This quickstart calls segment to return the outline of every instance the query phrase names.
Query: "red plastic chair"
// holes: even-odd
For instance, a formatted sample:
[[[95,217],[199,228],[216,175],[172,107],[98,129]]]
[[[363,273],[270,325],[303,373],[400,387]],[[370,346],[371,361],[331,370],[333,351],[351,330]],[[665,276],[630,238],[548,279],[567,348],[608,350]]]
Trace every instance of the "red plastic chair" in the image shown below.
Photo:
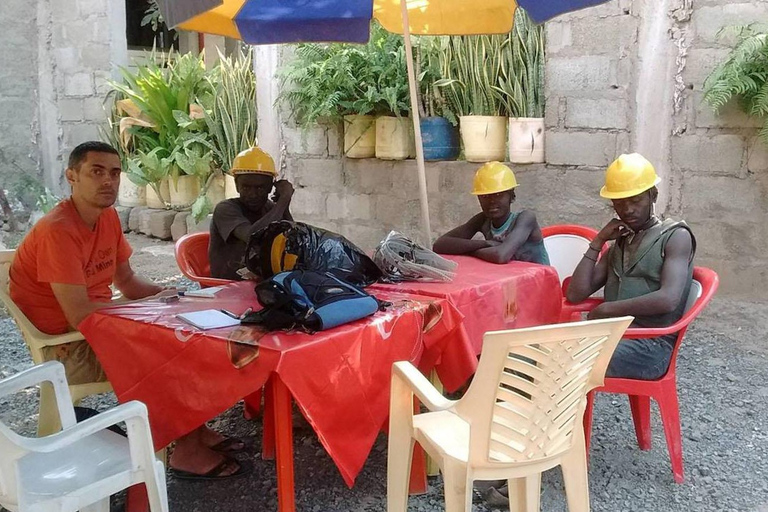
[[[641,450],[651,450],[650,398],[657,402],[662,419],[675,482],[683,484],[684,478],[680,419],[676,382],[676,364],[678,352],[683,338],[688,327],[707,305],[714,295],[719,285],[719,277],[713,270],[702,267],[695,267],[693,275],[694,283],[689,296],[686,312],[680,320],[669,327],[652,329],[640,328],[629,328],[623,338],[648,338],[677,333],[677,337],[669,368],[664,376],[657,380],[652,381],[618,378],[606,378],[603,386],[594,390],[588,394],[588,401],[584,417],[584,430],[586,438],[587,455],[589,450],[594,398],[596,392],[619,393],[628,394],[638,443]]]
[[[175,243],[175,255],[177,264],[184,275],[191,280],[199,283],[202,288],[229,284],[234,281],[210,277],[210,264],[208,254],[210,236],[208,232],[186,234]],[[246,419],[252,419],[258,416],[260,411],[262,392],[258,391],[245,398],[244,415]]]
[[[564,297],[573,272],[587,250],[590,243],[598,233],[594,228],[578,225],[555,225],[542,227],[542,233],[551,264],[558,272],[561,282]],[[569,322],[576,313],[588,312],[602,301],[598,298],[589,298],[577,304],[569,302],[564,298],[561,313],[560,322]],[[603,254],[608,246],[606,245]]]
[[[203,287],[207,287],[225,285],[233,282],[229,280],[211,277],[210,266],[208,251],[210,238],[210,234],[206,232],[186,234],[175,243],[175,255],[178,266],[183,274],[191,280],[197,282]]]

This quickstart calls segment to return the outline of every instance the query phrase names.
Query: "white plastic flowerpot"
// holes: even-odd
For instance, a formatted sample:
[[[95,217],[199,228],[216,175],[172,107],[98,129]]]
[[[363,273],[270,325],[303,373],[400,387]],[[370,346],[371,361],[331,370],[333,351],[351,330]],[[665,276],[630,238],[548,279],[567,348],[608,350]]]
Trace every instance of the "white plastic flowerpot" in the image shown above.
[[[344,149],[345,155],[349,158],[374,158],[376,149],[376,138],[375,117],[367,115],[349,115],[344,117]]]
[[[177,180],[169,179],[170,200],[171,206],[187,206],[192,204],[197,198],[200,192],[200,182],[198,176],[181,175]]]
[[[219,175],[212,178],[207,190],[206,195],[212,207],[214,207],[226,198],[226,188],[225,175]]]
[[[225,174],[225,199],[239,198],[239,194],[236,188],[235,179],[231,174]]]
[[[130,181],[127,176],[123,174],[120,181],[118,197],[118,202],[120,206],[129,207],[143,206],[146,205],[146,187],[137,185]]]
[[[464,148],[464,153],[466,161],[480,163],[492,161],[505,161],[507,141],[506,133],[507,127],[507,118],[500,116],[461,116],[459,120],[461,137]]]
[[[509,118],[509,149],[510,161],[513,163],[543,163],[545,160],[545,126],[543,118]]]
[[[375,152],[376,158],[384,160],[403,160],[409,158],[415,151],[415,145],[413,139],[413,131],[411,118],[405,117],[399,117],[381,116],[376,119],[376,141]]]
[[[170,195],[168,178],[165,178],[158,184],[162,198],[157,195],[154,188],[150,184],[146,188],[146,204],[149,208],[160,209],[166,208],[166,202],[170,202]]]

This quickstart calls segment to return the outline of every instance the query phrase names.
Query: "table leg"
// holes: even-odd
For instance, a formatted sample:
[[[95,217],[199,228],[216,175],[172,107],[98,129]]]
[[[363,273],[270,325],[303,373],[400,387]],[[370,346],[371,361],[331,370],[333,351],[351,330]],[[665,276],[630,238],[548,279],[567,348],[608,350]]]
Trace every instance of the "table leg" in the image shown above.
[[[270,378],[272,390],[271,391],[273,404],[275,433],[278,501],[278,512],[295,512],[294,464],[292,418],[292,398],[290,392],[276,373]]]
[[[263,429],[262,444],[262,460],[273,460],[275,457],[275,412],[274,401],[273,380],[272,376],[264,387],[264,410],[262,420]]]

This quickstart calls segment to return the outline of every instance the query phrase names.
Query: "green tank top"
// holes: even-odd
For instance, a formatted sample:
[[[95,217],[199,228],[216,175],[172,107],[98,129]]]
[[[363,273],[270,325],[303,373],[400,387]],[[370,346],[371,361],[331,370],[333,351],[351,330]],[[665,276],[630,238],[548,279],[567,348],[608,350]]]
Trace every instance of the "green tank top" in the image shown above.
[[[689,227],[684,222],[667,219],[644,231],[642,239],[634,246],[625,238],[620,239],[611,246],[608,253],[609,270],[604,291],[605,301],[612,301],[630,299],[657,291],[661,288],[661,272],[664,260],[664,252],[666,244],[676,229],[688,229],[692,239],[692,253],[689,261],[687,282],[680,303],[672,312],[663,315],[645,316],[635,316],[634,324],[643,327],[664,327],[672,324],[682,317],[692,282],[693,266],[693,257],[696,247],[696,241]]]
[[[531,241],[529,237],[517,251],[512,260],[536,263],[546,265],[550,265],[548,254],[544,245],[543,239],[539,241]],[[508,235],[514,228],[519,212],[510,212],[508,218],[500,228],[494,228],[490,220],[486,219],[482,225],[481,232],[486,240],[496,240],[500,242],[504,241]]]

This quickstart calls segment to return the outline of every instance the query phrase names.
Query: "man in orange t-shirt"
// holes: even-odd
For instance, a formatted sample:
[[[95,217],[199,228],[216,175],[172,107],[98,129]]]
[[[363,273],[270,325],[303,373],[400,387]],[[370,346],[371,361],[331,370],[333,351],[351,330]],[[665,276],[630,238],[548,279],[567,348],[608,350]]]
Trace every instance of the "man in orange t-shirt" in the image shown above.
[[[129,264],[131,249],[124,237],[118,217],[113,205],[117,197],[121,173],[121,162],[116,150],[103,142],[86,142],[76,147],[70,155],[66,176],[72,190],[71,197],[63,201],[36,223],[17,250],[9,273],[11,298],[38,329],[49,334],[59,334],[73,330],[92,312],[113,303],[110,286],[114,285],[128,301],[166,294],[162,287],[136,275]],[[225,454],[244,448],[242,441],[226,438],[203,426],[177,441],[170,463],[179,478],[223,478],[244,474],[248,468]],[[106,380],[104,372],[86,341],[80,341],[45,349],[44,358],[62,361],[69,383],[74,384]]]

